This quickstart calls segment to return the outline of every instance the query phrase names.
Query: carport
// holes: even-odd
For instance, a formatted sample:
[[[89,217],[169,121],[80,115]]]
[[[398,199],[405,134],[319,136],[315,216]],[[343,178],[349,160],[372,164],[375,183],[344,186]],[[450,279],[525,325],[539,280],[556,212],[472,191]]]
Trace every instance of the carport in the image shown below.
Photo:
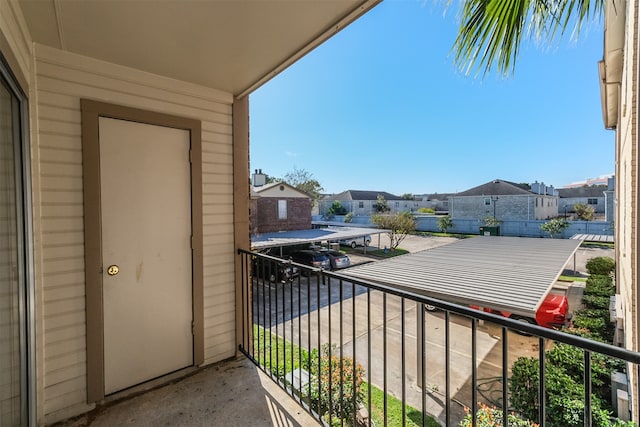
[[[379,235],[388,231],[383,229],[374,228],[352,227],[329,227],[325,228],[320,228],[279,232],[269,233],[265,233],[251,236],[251,246],[252,250],[261,250],[271,248],[315,243],[324,241],[331,242],[337,242],[341,240],[360,237],[370,235]]]
[[[409,291],[460,304],[488,307],[528,317],[535,317],[535,313],[561,274],[565,265],[580,246],[582,240],[481,236],[460,241],[428,250],[354,267],[344,271],[343,274],[366,280],[387,284]]]

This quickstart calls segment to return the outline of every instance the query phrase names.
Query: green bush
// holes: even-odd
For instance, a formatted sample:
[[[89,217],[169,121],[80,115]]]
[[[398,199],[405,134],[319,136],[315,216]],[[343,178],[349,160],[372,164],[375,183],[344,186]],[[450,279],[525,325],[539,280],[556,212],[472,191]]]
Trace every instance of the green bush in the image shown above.
[[[353,217],[354,216],[353,212],[350,212],[345,215],[344,220],[345,223],[352,223]]]
[[[578,310],[574,312],[574,317],[576,316],[590,318],[602,318],[609,319],[609,309],[598,309],[588,308],[584,309]]]
[[[490,407],[483,404],[479,404],[479,408],[476,413],[476,427],[495,427],[503,425],[503,412],[499,409]],[[516,416],[515,414],[511,413],[508,416],[508,427],[535,427],[538,425],[530,420],[525,420]],[[465,408],[466,415],[459,424],[459,427],[470,427],[473,425],[471,412],[469,408]]]
[[[601,341],[611,343],[613,338],[614,331],[613,324],[606,319],[601,317],[597,318],[584,317],[580,316],[575,316],[572,321],[573,325],[578,328],[585,328],[592,332],[593,336],[599,337]]]
[[[435,210],[431,208],[421,207],[422,208],[418,208],[417,212],[419,213],[430,214],[434,214],[435,212]]]
[[[547,363],[545,372],[547,425],[555,426],[574,427],[583,426],[584,398],[584,388],[581,382],[576,382],[563,368],[552,363]],[[532,358],[519,358],[512,366],[512,375],[509,381],[511,400],[512,405],[523,418],[539,422],[538,415],[539,360]],[[592,422],[594,427],[612,427],[610,416],[601,399],[596,395],[592,395]]]
[[[321,354],[316,350],[312,350],[309,360],[308,369],[311,375],[310,396],[311,405],[323,418],[329,416],[344,419],[352,416],[357,409],[358,402],[364,399],[362,386],[363,382],[364,370],[360,364],[355,363],[352,357],[338,357],[335,353],[335,348],[324,345]],[[320,362],[318,367],[318,359]]]
[[[585,287],[583,294],[586,295],[604,296],[608,297],[615,294],[615,288],[613,284],[613,280],[611,276],[605,275],[591,275],[587,279]]]
[[[610,257],[595,257],[587,261],[586,266],[587,272],[591,275],[610,275],[614,271],[615,267],[615,261]]]
[[[610,304],[610,297],[593,295],[586,295],[582,297],[582,301],[586,308],[595,309],[608,309]]]

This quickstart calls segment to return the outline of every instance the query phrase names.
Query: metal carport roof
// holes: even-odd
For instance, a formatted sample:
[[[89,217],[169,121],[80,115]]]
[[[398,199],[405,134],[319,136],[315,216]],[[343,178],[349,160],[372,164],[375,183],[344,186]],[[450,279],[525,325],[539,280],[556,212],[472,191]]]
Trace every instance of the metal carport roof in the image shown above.
[[[354,267],[343,271],[342,274],[390,285],[440,299],[462,304],[472,304],[532,317],[562,272],[565,265],[581,244],[580,240],[482,236],[463,240],[447,245],[428,250]]]
[[[337,227],[298,230],[269,233],[265,233],[251,236],[251,245],[252,249],[264,249],[273,247],[294,245],[324,241],[335,241],[369,235],[385,233],[387,230],[375,228]]]

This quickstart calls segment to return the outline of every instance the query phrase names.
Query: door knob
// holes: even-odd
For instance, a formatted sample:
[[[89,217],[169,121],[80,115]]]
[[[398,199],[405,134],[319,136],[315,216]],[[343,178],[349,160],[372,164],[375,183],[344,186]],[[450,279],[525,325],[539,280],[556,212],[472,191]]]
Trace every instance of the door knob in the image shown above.
[[[114,276],[118,274],[119,272],[119,267],[116,265],[110,265],[107,270],[107,274],[111,276]]]

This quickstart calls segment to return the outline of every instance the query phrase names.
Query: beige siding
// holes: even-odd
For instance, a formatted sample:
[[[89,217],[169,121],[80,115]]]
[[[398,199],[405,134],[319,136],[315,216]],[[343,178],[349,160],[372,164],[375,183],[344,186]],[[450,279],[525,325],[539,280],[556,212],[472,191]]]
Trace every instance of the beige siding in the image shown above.
[[[628,1],[626,5],[626,21],[623,71],[620,95],[619,117],[616,129],[616,185],[616,236],[617,286],[622,298],[624,311],[625,346],[635,351],[640,350],[638,323],[640,319],[638,308],[640,297],[638,293],[638,213],[638,120],[638,64],[639,58],[638,45],[639,41],[638,28],[638,2]],[[640,411],[637,399],[631,399],[633,418],[638,419]],[[633,389],[637,389],[638,379],[635,375],[635,371],[631,370],[630,375]]]
[[[32,61],[31,44],[31,38],[25,21],[19,6],[17,0],[0,1],[0,49],[26,93],[29,89],[30,76]]]
[[[235,351],[233,204],[232,138],[231,95],[218,91],[176,81],[36,45],[37,121],[37,149],[39,156],[39,197],[41,201],[40,228],[42,280],[38,285],[42,289],[44,325],[44,384],[43,402],[46,423],[84,410],[86,398],[86,367],[84,263],[81,130],[80,99],[85,98],[202,120],[203,178],[205,364],[233,356]]]

